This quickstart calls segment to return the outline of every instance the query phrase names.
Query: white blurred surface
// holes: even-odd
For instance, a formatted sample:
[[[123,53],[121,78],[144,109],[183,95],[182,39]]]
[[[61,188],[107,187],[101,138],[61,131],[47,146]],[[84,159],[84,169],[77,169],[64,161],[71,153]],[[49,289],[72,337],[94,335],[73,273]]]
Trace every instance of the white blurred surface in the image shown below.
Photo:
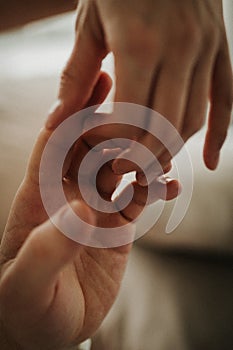
[[[71,13],[36,22],[25,26],[18,30],[0,35],[0,72],[1,78],[14,79],[42,78],[59,74],[66,62],[72,49],[74,37],[74,33],[75,13]],[[112,56],[109,56],[104,61],[104,69],[113,71]]]

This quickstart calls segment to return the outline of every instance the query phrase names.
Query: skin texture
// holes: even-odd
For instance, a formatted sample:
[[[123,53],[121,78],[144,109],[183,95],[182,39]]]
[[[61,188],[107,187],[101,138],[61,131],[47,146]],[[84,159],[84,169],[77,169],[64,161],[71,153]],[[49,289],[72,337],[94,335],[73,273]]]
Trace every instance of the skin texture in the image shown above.
[[[130,250],[132,244],[112,249],[99,249],[83,246],[65,237],[48,219],[41,200],[39,186],[39,167],[42,152],[52,131],[45,128],[41,131],[35,144],[23,182],[18,191],[13,204],[0,248],[0,344],[1,350],[28,350],[67,349],[93,335],[100,325],[115,299],[120,286]],[[83,136],[74,146],[67,157],[63,169],[64,173],[63,186],[67,199],[74,211],[84,220],[94,225],[106,227],[113,227],[121,225],[134,218],[143,208],[147,194],[144,187],[134,184],[135,194],[131,203],[122,212],[107,214],[94,211],[83,202],[76,181],[76,175],[81,159],[90,150]],[[115,188],[121,177],[112,172],[110,164],[106,163],[98,174],[97,187],[101,195],[109,200]],[[106,74],[101,73],[93,90],[91,98],[86,106],[103,101],[111,86],[110,78]],[[161,197],[160,191],[163,185],[167,187],[167,199],[172,199],[178,195],[178,182],[173,180],[166,184],[155,182],[155,200]],[[55,214],[56,220],[69,220],[67,213],[68,205]],[[81,225],[77,229],[85,234],[86,227]],[[87,181],[87,191],[92,192],[92,185]],[[108,150],[117,155],[121,150]]]
[[[221,148],[226,137],[231,114],[233,95],[232,72],[224,24],[221,0],[181,0],[177,1],[171,0],[120,1],[108,0],[84,0],[79,2],[77,11],[76,38],[71,56],[62,74],[58,101],[48,121],[47,126],[53,128],[68,116],[77,110],[85,102],[89,99],[88,91],[96,83],[102,60],[108,52],[113,51],[115,58],[116,86],[115,101],[131,102],[150,107],[160,113],[176,127],[185,142],[203,126],[207,112],[208,101],[211,107],[208,113],[208,125],[203,153],[205,163],[208,168],[213,170],[217,167]],[[148,134],[125,126],[119,128],[108,126],[103,132],[108,138],[123,137],[130,135],[151,150],[156,156],[163,167],[167,166],[171,160],[171,156],[162,144]],[[138,169],[118,159],[113,164],[113,170],[119,174]]]

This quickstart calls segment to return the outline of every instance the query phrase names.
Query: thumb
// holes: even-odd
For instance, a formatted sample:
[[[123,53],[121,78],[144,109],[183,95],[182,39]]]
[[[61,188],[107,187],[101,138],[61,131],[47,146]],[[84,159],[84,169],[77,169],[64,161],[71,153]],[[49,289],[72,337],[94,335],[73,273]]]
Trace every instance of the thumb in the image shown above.
[[[97,16],[97,12],[90,7],[93,6],[92,2],[79,2],[76,26],[76,36],[74,46],[71,55],[63,72],[61,78],[58,99],[51,111],[47,120],[46,127],[52,129],[57,127],[59,123],[72,114],[83,108],[89,99],[96,83],[98,79],[102,61],[107,52],[102,34],[100,22]]]
[[[6,269],[1,282],[1,297],[4,290],[6,295],[6,300],[15,302],[23,307],[27,306],[29,301],[31,305],[37,305],[39,308],[48,306],[47,304],[51,299],[54,294],[59,274],[66,265],[73,261],[74,257],[83,249],[81,245],[69,239],[54,226],[52,222],[49,220],[44,223],[33,230],[18,254],[14,262]],[[77,201],[73,201],[70,208],[68,204],[59,210],[53,217],[53,222],[69,221],[70,219],[72,210],[81,218],[79,227],[77,227],[77,231],[87,234],[87,226],[82,220],[94,225],[94,215],[88,207],[83,202]]]

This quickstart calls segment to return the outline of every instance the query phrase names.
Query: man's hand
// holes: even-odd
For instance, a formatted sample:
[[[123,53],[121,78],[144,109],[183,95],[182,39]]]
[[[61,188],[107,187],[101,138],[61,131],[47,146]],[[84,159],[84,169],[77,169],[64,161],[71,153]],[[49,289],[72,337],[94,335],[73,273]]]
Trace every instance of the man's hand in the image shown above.
[[[54,226],[47,216],[40,196],[39,179],[39,169],[42,152],[52,132],[47,129],[43,129],[40,134],[33,150],[25,178],[15,198],[0,248],[0,344],[1,350],[14,350],[19,349],[26,350],[67,349],[93,335],[100,325],[115,299],[119,289],[129,252],[132,244],[112,249],[99,249],[83,246],[69,239]],[[63,186],[66,197],[74,212],[84,220],[95,226],[99,226],[109,228],[123,225],[132,219],[141,211],[146,200],[146,191],[135,183],[135,194],[131,202],[125,210],[111,214],[100,213],[87,206],[82,199],[76,182],[78,165],[89,149],[81,137],[65,160]],[[112,172],[109,162],[102,167],[97,179],[98,192],[110,201],[120,177]],[[89,103],[102,103],[111,85],[107,74],[101,74],[96,85]],[[158,195],[162,185],[167,187],[167,199],[173,198],[177,195],[178,185],[176,181],[172,181],[166,185],[157,183]],[[69,220],[69,204],[59,210],[54,216],[57,221]],[[85,235],[87,231],[86,225],[82,224],[75,229]],[[89,183],[90,194],[93,189]],[[117,150],[109,151],[117,154]]]
[[[113,51],[115,58],[116,88],[115,101],[130,102],[150,107],[160,113],[176,127],[185,142],[204,125],[208,102],[210,101],[209,121],[204,148],[204,160],[208,169],[215,169],[218,163],[220,151],[226,137],[232,106],[233,87],[232,82],[232,73],[222,11],[222,0],[177,0],[151,0],[139,1],[127,0],[123,1],[103,0],[80,0],[78,8],[76,30],[76,41],[70,58],[62,76],[57,107],[51,115],[47,125],[53,127],[66,117],[74,112],[89,99],[90,87],[96,83],[102,60],[108,52]],[[162,167],[166,167],[172,157],[161,143],[145,133],[139,133],[135,130],[129,132],[128,127],[124,126],[117,128],[108,128],[108,137],[127,137],[129,134],[150,149],[160,161]],[[131,165],[119,160],[114,163],[113,169],[117,173],[124,173],[132,170]]]

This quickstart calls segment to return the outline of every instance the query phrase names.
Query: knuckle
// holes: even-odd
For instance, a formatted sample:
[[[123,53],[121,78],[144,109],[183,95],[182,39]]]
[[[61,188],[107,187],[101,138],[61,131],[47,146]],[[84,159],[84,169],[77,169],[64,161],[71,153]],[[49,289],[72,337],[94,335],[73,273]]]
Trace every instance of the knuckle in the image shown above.
[[[118,30],[118,34],[114,38],[112,44],[114,52],[116,56],[122,55],[127,58],[129,58],[136,62],[145,66],[154,66],[155,54],[158,50],[159,42],[156,33],[154,29],[139,18],[132,18],[124,25],[125,29],[124,36],[122,36],[122,32]]]
[[[187,53],[192,53],[197,50],[200,46],[201,42],[201,38],[202,38],[200,29],[196,22],[197,21],[186,19],[185,23],[184,23],[177,28],[172,36],[173,43],[172,44],[173,48],[177,48],[178,51],[182,50],[182,52]]]

